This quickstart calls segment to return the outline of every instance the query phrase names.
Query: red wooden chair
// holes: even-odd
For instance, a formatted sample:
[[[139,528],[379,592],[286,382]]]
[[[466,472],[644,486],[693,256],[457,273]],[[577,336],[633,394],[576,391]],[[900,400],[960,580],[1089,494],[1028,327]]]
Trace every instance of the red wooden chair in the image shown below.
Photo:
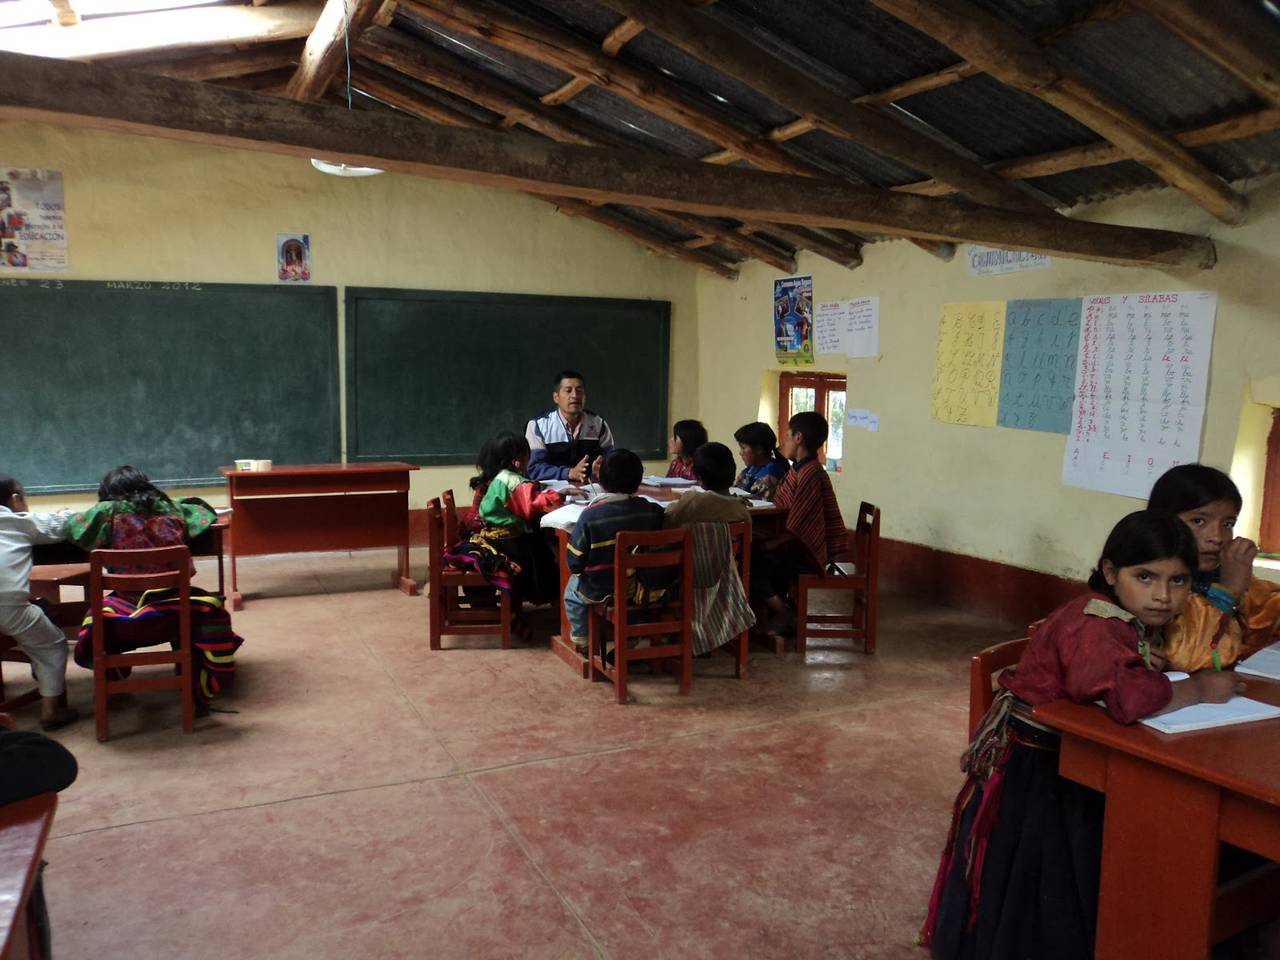
[[[970,663],[970,687],[969,734],[972,738],[995,697],[995,680],[1002,671],[1018,662],[1029,641],[1028,637],[1000,643],[987,648],[972,657]]]
[[[750,598],[750,576],[752,527],[750,519],[746,521],[728,524],[733,553],[737,561],[744,592]],[[749,662],[749,647],[750,627],[736,638],[736,651],[735,678],[746,679]]]
[[[608,604],[594,604],[589,608],[588,655],[592,680],[605,679],[614,684],[618,704],[628,703],[627,685],[631,662],[671,660],[679,664],[677,676],[680,694],[688,694],[692,684],[692,613],[693,569],[692,540],[687,528],[660,532],[624,531],[617,536],[613,599]],[[633,574],[644,571],[653,576],[662,570],[673,572],[675,578],[663,602],[650,606],[636,606],[630,601],[629,586]],[[613,663],[606,658],[604,647],[604,626],[607,622],[612,627]],[[648,637],[650,645],[632,648],[630,640]],[[637,619],[657,615],[657,621]]]
[[[874,654],[876,646],[880,525],[880,509],[873,504],[861,502],[856,527],[849,532],[851,547],[849,552],[831,558],[822,574],[802,574],[797,580],[797,599],[796,650],[803,657],[809,636],[837,639],[862,640],[864,653]],[[852,593],[853,609],[849,614],[809,614],[810,590],[845,591]]]
[[[427,569],[428,627],[429,650],[441,650],[441,636],[501,634],[501,649],[510,649],[512,645],[512,606],[510,594],[492,587],[482,575],[476,572],[453,569],[445,565],[443,558],[446,547],[456,542],[456,513],[454,514],[455,534],[451,540],[446,534],[448,511],[442,509],[440,498],[432,498],[427,506],[429,560]],[[492,606],[475,606],[470,598],[463,593],[463,587],[497,594],[497,603]],[[447,502],[452,502],[452,491],[446,491]]]
[[[446,546],[451,546],[459,541],[460,524],[453,489],[446,489],[441,496],[441,501],[444,529],[444,541]]]
[[[40,701],[39,691],[34,687],[11,697],[7,697],[3,672],[3,663],[30,664],[30,660],[14,638],[0,633],[0,713],[20,709]],[[61,627],[73,626],[77,627],[84,621],[85,602],[48,603],[47,612],[53,623]]]
[[[111,694],[172,689],[180,691],[182,706],[182,725],[184,733],[193,733],[195,706],[191,629],[190,580],[192,564],[189,548],[184,545],[133,550],[93,550],[90,554],[90,580],[87,598],[92,619],[92,638],[96,729],[98,741],[108,740],[108,699]],[[107,618],[103,615],[103,597],[108,590],[135,595],[150,590],[177,590],[179,597],[178,645],[176,649],[108,653],[106,649]],[[114,679],[109,675],[120,669],[164,664],[179,668],[173,674],[140,678]],[[155,568],[157,572],[137,573],[114,573],[109,570],[113,567]]]

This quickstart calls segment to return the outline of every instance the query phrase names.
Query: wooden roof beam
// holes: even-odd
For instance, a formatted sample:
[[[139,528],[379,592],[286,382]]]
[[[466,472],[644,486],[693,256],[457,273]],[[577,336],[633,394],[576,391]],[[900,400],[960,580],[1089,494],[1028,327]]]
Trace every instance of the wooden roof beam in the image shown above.
[[[1073,70],[1003,21],[967,0],[871,0],[875,5],[945,45],[998,80],[1041,99],[1094,130],[1175,187],[1182,190],[1217,217],[1230,225],[1242,222],[1248,202],[1175,141],[1158,132],[1104,92],[1094,88]]]
[[[1076,170],[1113,164],[1129,159],[1126,153],[1111,143],[1102,142],[1021,158],[1013,158],[992,164],[989,168],[1005,178],[1022,179],[1048,176]],[[1203,126],[1167,134],[1186,148],[1235,140],[1280,130],[1280,109],[1267,109],[1253,112]],[[946,185],[930,180],[892,187],[898,191],[930,196],[943,196],[954,192]]]
[[[1220,67],[1238,78],[1272,106],[1280,106],[1280,44],[1273,24],[1266,24],[1262,10],[1250,10],[1248,4],[1229,2],[1207,2],[1203,0],[1130,0],[1133,6],[1148,14]]]
[[[362,34],[382,5],[382,0],[326,0],[324,7],[308,39],[296,72],[287,89],[287,95],[294,100],[313,101],[319,100],[344,64],[349,38],[352,42]]]
[[[372,28],[361,39],[356,48],[360,55],[421,82],[448,91],[559,142],[638,149],[633,143],[572,114],[551,109],[513,85],[474,68],[457,58],[394,31]],[[742,237],[724,225],[684,215],[662,214],[663,218],[678,229],[716,239],[743,256],[761,259],[784,271],[794,270],[794,259],[790,254],[762,241]]]
[[[814,124],[820,130],[852,141],[929,174],[982,203],[1018,210],[1043,211],[1044,206],[1017,186],[990,173],[981,163],[964,156],[937,140],[876,109],[849,100],[812,79],[809,74],[776,57],[710,17],[666,0],[601,0],[606,6],[643,24],[650,31],[712,67],[740,81]]]
[[[253,45],[247,49],[180,57],[168,56],[127,65],[133,69],[152,74],[190,80],[218,80],[294,67],[298,62],[305,42],[299,39],[274,43]]]
[[[970,242],[1113,263],[1209,268],[1217,259],[1211,239],[1170,231],[1120,226],[988,207],[954,199],[920,197],[836,181],[716,167],[698,161],[574,145],[486,130],[461,129],[369,111],[353,111],[269,97],[205,83],[153,77],[99,65],[0,53],[0,76],[23,76],[26,82],[0,87],[0,119],[13,119],[161,137],[301,157],[320,154],[339,162],[375,166],[402,173],[592,202],[615,203],[711,216]]]

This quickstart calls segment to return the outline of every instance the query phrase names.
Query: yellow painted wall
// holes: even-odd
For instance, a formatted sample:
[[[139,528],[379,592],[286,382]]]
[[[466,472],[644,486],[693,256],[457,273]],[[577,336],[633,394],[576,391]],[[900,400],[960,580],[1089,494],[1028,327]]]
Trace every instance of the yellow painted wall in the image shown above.
[[[848,373],[850,408],[867,408],[881,415],[881,432],[846,431],[844,471],[834,482],[847,517],[863,498],[882,506],[884,536],[1072,577],[1086,576],[1113,522],[1142,504],[1138,500],[1063,486],[1060,478],[1065,436],[1030,431],[946,425],[930,418],[930,391],[940,304],[952,301],[1074,296],[1151,290],[1215,289],[1219,296],[1202,459],[1227,469],[1236,458],[1242,488],[1256,491],[1256,456],[1265,436],[1259,411],[1250,409],[1241,434],[1242,402],[1250,385],[1280,373],[1280,177],[1249,190],[1253,206],[1247,225],[1229,229],[1172,190],[1152,191],[1075,212],[1081,218],[1210,234],[1218,241],[1219,264],[1212,271],[1157,271],[1055,259],[1052,268],[1001,277],[969,278],[963,249],[947,264],[903,242],[867,246],[864,265],[851,271],[805,253],[799,272],[813,274],[816,300],[872,295],[881,297],[881,359],[822,358],[814,369]],[[757,417],[763,380],[774,370],[771,339],[772,268],[756,263],[747,268],[736,285],[710,276],[698,280],[699,408],[713,439],[728,440],[734,428]],[[1256,534],[1258,506],[1247,503],[1242,531]]]
[[[547,203],[520,194],[389,174],[365,179],[341,179],[315,172],[305,161],[148,138],[77,131],[22,123],[0,130],[0,163],[8,167],[51,167],[64,173],[71,270],[59,276],[68,279],[198,280],[208,282],[274,283],[276,233],[305,231],[311,235],[315,284],[399,287],[558,295],[664,299],[672,301],[671,410],[689,410],[697,403],[696,267],[652,255],[633,241],[596,224],[563,216]],[[449,485],[463,495],[472,468],[439,466],[414,473],[410,505],[418,508]],[[88,504],[92,497],[38,497],[36,509]],[[494,371],[544,381],[554,370]],[[219,505],[225,498],[220,490],[194,491]],[[408,398],[430,416],[432,397]],[[244,456],[270,456],[269,451],[245,451]]]

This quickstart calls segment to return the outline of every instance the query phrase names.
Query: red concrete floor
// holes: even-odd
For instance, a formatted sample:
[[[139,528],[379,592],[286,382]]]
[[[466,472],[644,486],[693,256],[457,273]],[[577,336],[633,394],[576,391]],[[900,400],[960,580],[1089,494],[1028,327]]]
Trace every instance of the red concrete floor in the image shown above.
[[[236,691],[188,737],[181,734],[175,698],[151,693],[112,713],[113,739],[97,744],[89,718],[57,735],[81,761],[80,779],[63,794],[47,856],[46,882],[58,960],[298,958],[921,958],[915,943],[955,791],[965,736],[967,657],[984,645],[1017,635],[1008,625],[887,596],[876,656],[812,641],[807,660],[754,650],[749,680],[735,681],[728,657],[697,662],[692,696],[680,697],[670,676],[636,676],[630,706],[615,705],[609,686],[579,680],[542,645],[503,652],[488,638],[446,639],[452,650],[427,651],[425,601],[385,589],[389,554],[256,559],[241,569],[249,601],[234,623],[245,639]],[[90,674],[71,666],[70,697],[83,713],[91,712]]]

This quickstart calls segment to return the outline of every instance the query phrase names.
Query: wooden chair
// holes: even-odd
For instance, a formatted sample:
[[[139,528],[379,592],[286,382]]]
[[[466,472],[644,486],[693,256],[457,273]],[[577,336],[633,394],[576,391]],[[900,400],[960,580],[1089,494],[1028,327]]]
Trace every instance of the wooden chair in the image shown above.
[[[837,639],[862,640],[865,654],[874,654],[876,646],[880,525],[880,508],[863,501],[859,509],[856,529],[849,531],[851,548],[848,552],[831,558],[822,574],[801,574],[797,583],[796,650],[802,657],[805,653],[809,636]],[[809,595],[811,590],[848,591],[852,593],[853,609],[849,614],[809,614]]]
[[[512,647],[512,605],[510,593],[494,589],[483,576],[477,572],[457,570],[447,567],[442,559],[446,547],[456,542],[456,513],[455,518],[455,539],[449,539],[446,534],[446,511],[442,510],[440,497],[428,501],[427,510],[429,556],[427,574],[429,650],[442,650],[441,639],[443,635],[485,635],[500,634],[502,650]],[[463,588],[487,590],[497,595],[497,605],[490,607],[476,607],[463,592]],[[446,491],[447,499],[452,502],[452,491]]]
[[[182,706],[182,725],[184,733],[193,733],[195,708],[190,591],[191,555],[186,545],[133,550],[93,550],[90,554],[90,580],[87,598],[92,619],[92,638],[96,730],[98,741],[108,740],[108,699],[111,694],[173,689],[180,691]],[[108,653],[106,647],[107,618],[103,615],[103,597],[108,590],[135,595],[150,590],[176,590],[179,597],[177,649]],[[178,667],[174,674],[141,678],[113,679],[109,674],[118,669],[162,665]],[[154,568],[156,572],[136,573],[112,573],[111,567]]]
[[[57,807],[57,794],[45,793],[0,806],[0,956],[6,960],[36,960],[46,955],[49,946],[46,940],[47,924],[41,920],[45,908],[39,884],[42,857]]]
[[[972,737],[995,698],[994,682],[999,673],[1018,662],[1029,641],[1027,637],[1000,643],[987,648],[972,657],[970,663],[970,688],[969,733]]]
[[[453,489],[446,489],[441,496],[441,501],[444,529],[444,542],[446,546],[451,546],[459,541],[460,524]]]
[[[613,598],[608,604],[594,604],[589,607],[588,654],[592,680],[604,679],[614,684],[618,704],[628,703],[627,683],[630,663],[638,661],[677,660],[679,692],[686,695],[692,686],[692,614],[693,568],[692,539],[687,528],[667,531],[623,531],[617,537]],[[664,569],[678,573],[663,602],[650,606],[633,606],[630,599],[629,588],[633,572],[649,571],[651,576]],[[611,625],[614,644],[614,661],[611,665],[605,657],[603,628],[605,623]],[[632,648],[630,640],[648,637],[649,646]],[[658,616],[656,621],[640,621],[637,616]],[[659,638],[668,638],[666,643],[658,643]]]
[[[20,709],[38,702],[41,698],[38,689],[34,687],[11,697],[7,697],[3,672],[3,663],[10,663],[30,665],[30,659],[14,638],[0,633],[0,713]],[[79,627],[83,622],[86,604],[82,602],[62,602],[47,604],[47,614],[55,625]]]
[[[749,518],[747,521],[728,524],[733,554],[737,561],[739,573],[745,595],[750,598],[750,580],[752,525]],[[736,646],[735,678],[745,679],[748,672],[750,627],[741,633],[735,640]]]

